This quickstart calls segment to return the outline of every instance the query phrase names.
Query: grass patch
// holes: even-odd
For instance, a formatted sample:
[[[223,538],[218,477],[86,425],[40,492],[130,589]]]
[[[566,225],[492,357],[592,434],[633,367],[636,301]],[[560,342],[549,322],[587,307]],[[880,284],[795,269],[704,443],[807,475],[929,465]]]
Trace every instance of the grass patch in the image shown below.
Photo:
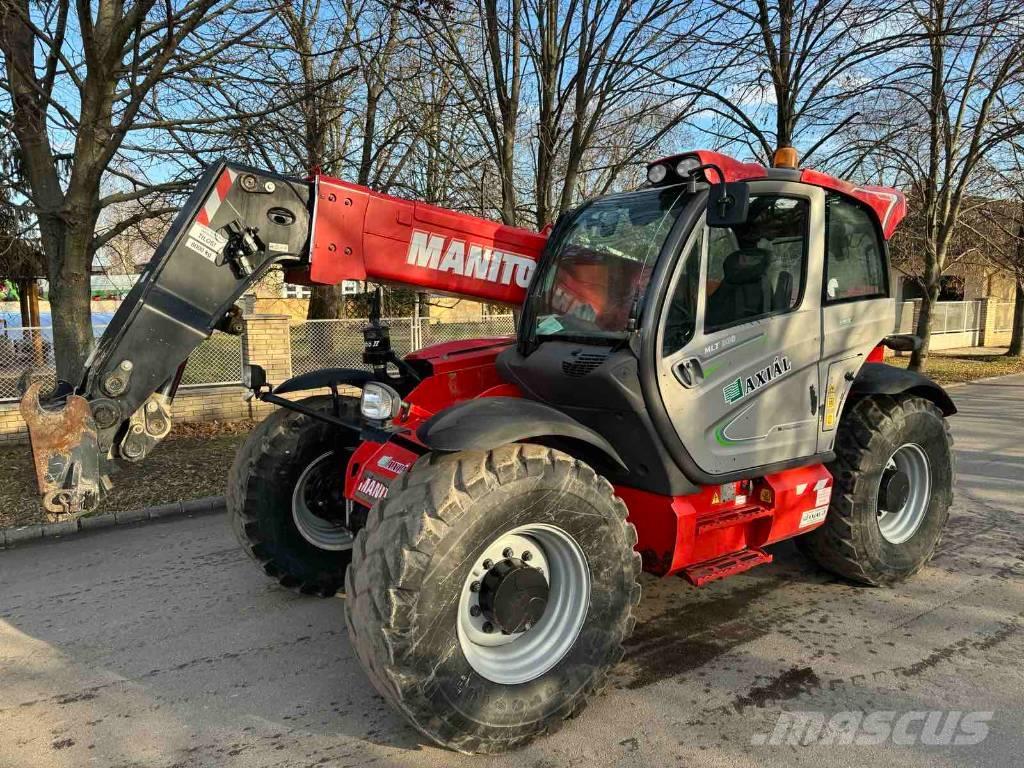
[[[131,465],[111,477],[115,488],[101,502],[96,513],[132,510],[148,506],[223,494],[228,472],[237,450],[253,426],[253,421],[177,424],[171,434],[140,465]],[[46,522],[41,508],[28,443],[0,447],[0,528]]]
[[[989,377],[1024,373],[1024,358],[1008,357],[1004,355],[953,355],[930,353],[924,373],[940,384],[962,383]],[[909,365],[910,355],[902,357],[886,357],[886,363],[905,368]]]

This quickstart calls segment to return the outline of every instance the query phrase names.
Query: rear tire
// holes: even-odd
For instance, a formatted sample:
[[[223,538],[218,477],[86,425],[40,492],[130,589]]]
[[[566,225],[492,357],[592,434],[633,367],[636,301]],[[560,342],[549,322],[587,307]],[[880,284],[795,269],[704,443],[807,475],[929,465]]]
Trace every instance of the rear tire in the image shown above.
[[[337,456],[339,441],[337,429],[326,423],[282,407],[270,415],[254,429],[236,455],[228,480],[226,502],[233,529],[242,547],[264,572],[285,587],[302,593],[328,597],[343,589],[345,571],[351,559],[351,548],[325,549],[314,545],[297,527],[293,506],[296,485],[310,467],[336,472],[340,483],[351,451],[343,448],[343,455]],[[332,412],[333,405],[331,396],[312,396],[301,401],[305,406],[324,412]],[[342,418],[357,420],[359,403],[356,398],[342,398]]]
[[[951,503],[954,462],[950,429],[940,410],[931,402],[917,396],[878,396],[858,400],[843,416],[836,439],[836,460],[828,466],[835,483],[827,519],[821,527],[796,539],[799,548],[822,567],[848,579],[873,586],[894,584],[916,573],[931,559],[940,541]],[[901,466],[909,479],[905,504],[886,504],[882,474]]]
[[[356,653],[377,690],[425,735],[447,748],[469,753],[494,753],[517,748],[537,737],[558,729],[565,719],[579,712],[605,684],[609,670],[622,656],[622,644],[634,627],[633,609],[639,599],[640,557],[633,551],[637,536],[610,484],[589,467],[561,452],[535,445],[508,445],[493,451],[426,456],[392,485],[389,495],[371,510],[366,527],[359,533],[347,579],[346,620]],[[524,546],[537,546],[544,551],[525,559],[531,563],[544,562],[550,589],[540,619],[508,634],[487,628],[505,649],[487,662],[467,641],[468,593],[479,591],[481,607],[491,585],[484,561],[519,535],[534,543],[516,545],[514,558]],[[574,600],[555,585],[571,584],[581,588],[571,593],[590,597]],[[537,649],[536,638],[543,638],[550,655],[530,656]],[[507,669],[495,669],[493,659],[510,659]],[[493,569],[510,562],[510,545]],[[568,634],[558,629],[560,616],[570,625]],[[481,622],[492,614],[486,611],[473,613]],[[556,538],[545,540],[544,531],[557,532]],[[580,577],[577,565],[582,562],[586,575]],[[571,556],[575,547],[584,557]]]

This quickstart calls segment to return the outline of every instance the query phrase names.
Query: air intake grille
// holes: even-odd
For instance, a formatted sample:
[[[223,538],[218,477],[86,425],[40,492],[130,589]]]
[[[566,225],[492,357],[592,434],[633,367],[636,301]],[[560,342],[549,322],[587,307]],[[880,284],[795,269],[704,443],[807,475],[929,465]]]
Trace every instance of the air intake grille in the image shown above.
[[[565,374],[572,377],[581,377],[590,373],[600,366],[607,359],[607,354],[581,353],[575,355],[570,359],[562,361],[562,369]]]

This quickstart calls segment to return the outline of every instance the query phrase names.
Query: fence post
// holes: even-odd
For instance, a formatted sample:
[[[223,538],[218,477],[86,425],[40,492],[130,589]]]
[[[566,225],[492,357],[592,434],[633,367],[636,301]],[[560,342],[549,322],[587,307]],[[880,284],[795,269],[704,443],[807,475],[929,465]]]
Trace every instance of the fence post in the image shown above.
[[[243,363],[261,365],[266,370],[268,382],[276,385],[292,377],[291,343],[289,315],[254,314],[245,317],[246,327],[242,342],[242,353]]]
[[[995,325],[998,314],[992,301],[991,297],[985,297],[979,300],[979,331],[977,345],[983,347],[987,345],[993,338],[996,330]]]

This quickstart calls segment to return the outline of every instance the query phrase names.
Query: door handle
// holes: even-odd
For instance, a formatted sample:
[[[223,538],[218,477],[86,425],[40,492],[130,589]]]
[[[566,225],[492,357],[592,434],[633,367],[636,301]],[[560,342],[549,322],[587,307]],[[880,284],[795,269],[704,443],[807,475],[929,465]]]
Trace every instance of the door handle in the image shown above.
[[[704,374],[699,360],[695,358],[691,358],[682,361],[675,366],[674,371],[677,379],[685,388],[692,388],[704,380]]]

